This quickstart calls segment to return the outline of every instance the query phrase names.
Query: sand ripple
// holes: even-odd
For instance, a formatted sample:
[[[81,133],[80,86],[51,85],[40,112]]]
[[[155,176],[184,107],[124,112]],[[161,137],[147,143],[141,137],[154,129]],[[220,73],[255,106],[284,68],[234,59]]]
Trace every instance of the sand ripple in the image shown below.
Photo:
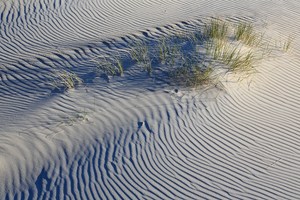
[[[0,199],[190,199],[297,199],[300,195],[300,146],[300,131],[299,49],[299,39],[295,39],[295,49],[293,53],[264,60],[258,74],[250,81],[225,83],[227,90],[216,97],[218,91],[192,92],[179,90],[179,94],[169,87],[159,88],[155,81],[142,73],[128,68],[130,76],[117,78],[109,84],[97,76],[76,90],[62,94],[53,94],[48,82],[51,74],[56,70],[71,69],[84,79],[93,75],[94,63],[90,60],[100,54],[114,55],[134,40],[155,38],[172,33],[174,27],[185,30],[202,23],[201,19],[206,16],[222,15],[232,22],[253,21],[262,26],[267,23],[267,34],[285,38],[287,34],[299,32],[300,4],[296,1],[212,1],[146,0],[141,3],[136,1],[106,0],[72,1],[62,0],[32,1],[0,1],[0,113]]]

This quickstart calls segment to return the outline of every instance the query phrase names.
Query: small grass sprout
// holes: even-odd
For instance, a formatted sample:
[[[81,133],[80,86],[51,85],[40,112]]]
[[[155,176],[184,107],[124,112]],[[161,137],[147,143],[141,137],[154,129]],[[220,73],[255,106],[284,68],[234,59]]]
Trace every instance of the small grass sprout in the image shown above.
[[[120,75],[123,75],[124,74],[124,70],[122,62],[120,59],[117,59],[116,62],[117,68],[119,72]]]
[[[169,54],[169,48],[166,43],[167,43],[165,38],[164,38],[160,41],[159,46],[159,57],[162,64],[164,64],[166,62],[167,54]]]
[[[146,61],[143,65],[144,69],[148,74],[149,75],[151,75],[153,71],[152,66],[152,62],[150,59]]]
[[[120,55],[116,57],[113,57],[113,60],[111,61],[113,66],[114,66],[115,70],[115,74],[119,75],[117,76],[122,76],[124,73],[124,69],[123,65],[122,60],[120,57]]]
[[[291,36],[289,36],[283,44],[283,50],[284,52],[288,52],[290,49],[295,38]]]
[[[241,47],[239,46],[231,46],[227,44],[224,48],[221,56],[221,60],[227,65],[229,65],[233,62],[232,61],[239,57],[240,51],[241,51]]]
[[[194,67],[193,70],[193,76],[191,78],[191,82],[193,85],[193,87],[197,87],[202,85],[206,85],[210,83],[211,81],[211,77],[213,70],[211,67],[208,67],[204,69],[202,69],[198,67]]]

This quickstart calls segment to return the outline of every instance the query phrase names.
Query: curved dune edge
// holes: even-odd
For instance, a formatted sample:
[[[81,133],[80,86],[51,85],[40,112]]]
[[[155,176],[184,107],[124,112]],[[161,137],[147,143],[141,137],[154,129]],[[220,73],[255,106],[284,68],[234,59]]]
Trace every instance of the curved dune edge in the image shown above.
[[[264,18],[269,26],[266,34],[283,36],[299,30],[297,9],[300,5],[295,1],[284,2],[275,0],[273,10],[264,11],[270,6],[269,1],[245,2],[204,1],[200,2],[190,0],[184,2],[167,0],[158,2],[150,0],[141,5],[131,1],[95,1],[91,4],[74,1],[72,3],[33,1],[26,3],[19,7],[7,2],[0,2],[1,16],[1,36],[0,45],[3,58],[0,63],[4,68],[1,74],[1,92],[0,96],[1,122],[0,176],[1,180],[0,197],[10,199],[59,199],[66,197],[73,199],[197,199],[201,198],[244,199],[294,199],[300,196],[299,178],[300,174],[299,140],[300,94],[298,86],[298,78],[300,73],[298,52],[270,58],[262,63],[258,74],[246,81],[224,83],[228,91],[221,93],[213,90],[205,93],[185,91],[174,92],[173,88],[167,87],[162,90],[153,86],[153,80],[142,74],[141,79],[119,78],[108,84],[99,77],[85,86],[67,93],[49,96],[49,88],[42,84],[50,70],[60,65],[67,67],[75,66],[79,74],[83,74],[90,64],[86,61],[95,55],[109,51],[113,52],[124,43],[139,37],[155,37],[161,34],[169,34],[168,26],[160,26],[176,20],[175,26],[186,29],[194,23],[202,23],[196,20],[185,21],[200,15],[212,15],[215,11],[225,16],[232,12],[252,16],[248,18],[229,16],[229,20],[235,21],[246,20],[260,21]],[[109,42],[95,46],[97,38],[106,38],[113,32],[113,39]],[[121,38],[118,44],[119,33],[135,33]],[[145,30],[145,27],[155,27],[143,32],[134,32],[138,30]],[[297,39],[294,44],[296,50],[300,43]],[[166,15],[157,15],[166,8]],[[13,14],[20,8],[20,16]],[[148,17],[149,11],[158,12]],[[54,27],[51,32],[45,30],[50,27]],[[285,17],[280,19],[278,12]],[[75,26],[77,31],[71,31]]]

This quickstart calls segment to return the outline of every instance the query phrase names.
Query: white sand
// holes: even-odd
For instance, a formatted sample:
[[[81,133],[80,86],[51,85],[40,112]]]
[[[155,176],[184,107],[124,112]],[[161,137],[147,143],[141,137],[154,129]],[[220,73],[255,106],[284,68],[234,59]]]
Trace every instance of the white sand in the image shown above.
[[[266,30],[266,36],[283,39],[300,32],[300,2],[295,0],[241,0],[237,1],[221,0],[148,0],[139,2],[132,0],[47,0],[10,1],[2,0],[0,4],[0,181],[0,199],[189,199],[296,199],[300,197],[300,90],[299,86],[300,68],[300,38],[296,38],[291,52],[265,59],[258,68],[259,72],[248,80],[242,82],[225,83],[226,91],[218,95],[213,91],[209,93],[182,91],[176,94],[170,86],[157,84],[144,73],[129,68],[123,77],[115,78],[109,83],[98,77],[78,88],[64,93],[53,94],[45,82],[52,68],[70,68],[83,77],[92,72],[94,67],[90,60],[96,56],[106,54],[113,55],[125,45],[135,39],[170,34],[172,26],[186,30],[193,24],[199,24],[208,17],[221,17],[233,22],[252,21],[258,29]]]

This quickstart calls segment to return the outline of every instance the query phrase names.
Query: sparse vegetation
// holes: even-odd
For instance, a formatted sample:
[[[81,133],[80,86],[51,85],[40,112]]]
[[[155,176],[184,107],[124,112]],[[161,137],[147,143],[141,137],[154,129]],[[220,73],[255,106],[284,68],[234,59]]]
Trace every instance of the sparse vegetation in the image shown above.
[[[124,74],[124,64],[135,64],[150,75],[156,75],[158,70],[165,72],[170,76],[163,78],[168,80],[170,84],[176,84],[188,87],[193,87],[197,88],[201,86],[214,85],[218,85],[219,75],[224,75],[229,72],[233,72],[241,77],[246,77],[239,73],[251,74],[256,71],[256,67],[261,59],[271,54],[271,50],[276,49],[280,49],[287,53],[291,48],[294,37],[289,36],[283,43],[280,41],[275,41],[275,48],[270,39],[266,42],[264,41],[263,34],[255,31],[255,27],[252,23],[242,22],[235,25],[219,19],[212,19],[202,27],[196,27],[191,31],[179,31],[171,35],[154,40],[135,42],[129,49],[128,54],[122,56],[104,56],[93,59],[96,64],[96,69],[107,75],[108,81],[110,80],[110,76],[120,76]],[[63,91],[71,89],[82,83],[82,80],[74,73],[64,70],[55,72],[50,84],[55,90]]]
[[[158,51],[160,64],[169,66],[169,73],[171,80],[179,84],[191,87],[197,87],[201,85],[205,85],[213,82],[212,75],[217,65],[221,64],[227,68],[227,71],[234,72],[242,72],[249,73],[255,72],[255,66],[260,59],[257,55],[256,51],[263,54],[265,50],[259,49],[264,34],[260,34],[254,31],[254,26],[250,23],[239,23],[236,27],[232,26],[227,22],[219,19],[213,19],[204,26],[203,32],[200,30],[190,33],[184,33],[180,32],[175,34],[175,38],[164,38],[158,42],[158,46],[153,45],[153,51]],[[131,50],[131,57],[139,63],[146,63],[144,58],[148,58],[150,50],[144,44],[136,47]],[[195,45],[188,50],[195,51],[197,46],[205,52],[203,56],[198,52],[187,53],[181,48],[190,41],[189,45]],[[228,30],[233,27],[234,29],[232,33]],[[289,46],[288,42],[286,46]]]
[[[168,37],[164,36],[156,41],[141,41],[137,42],[130,48],[129,53],[131,60],[139,66],[150,75],[158,67],[167,68],[170,80],[177,84],[193,87],[215,83],[217,79],[215,70],[221,68],[228,72],[244,72],[248,74],[255,72],[255,68],[260,60],[271,53],[269,46],[271,44],[263,42],[263,38],[264,34],[255,31],[253,23],[244,22],[234,25],[219,19],[212,19],[201,29],[196,27],[194,31],[179,31]],[[122,75],[124,71],[122,60],[118,57],[112,58],[103,58],[97,61],[97,68],[108,75]],[[282,47],[286,53],[291,47],[293,38],[289,37]]]

